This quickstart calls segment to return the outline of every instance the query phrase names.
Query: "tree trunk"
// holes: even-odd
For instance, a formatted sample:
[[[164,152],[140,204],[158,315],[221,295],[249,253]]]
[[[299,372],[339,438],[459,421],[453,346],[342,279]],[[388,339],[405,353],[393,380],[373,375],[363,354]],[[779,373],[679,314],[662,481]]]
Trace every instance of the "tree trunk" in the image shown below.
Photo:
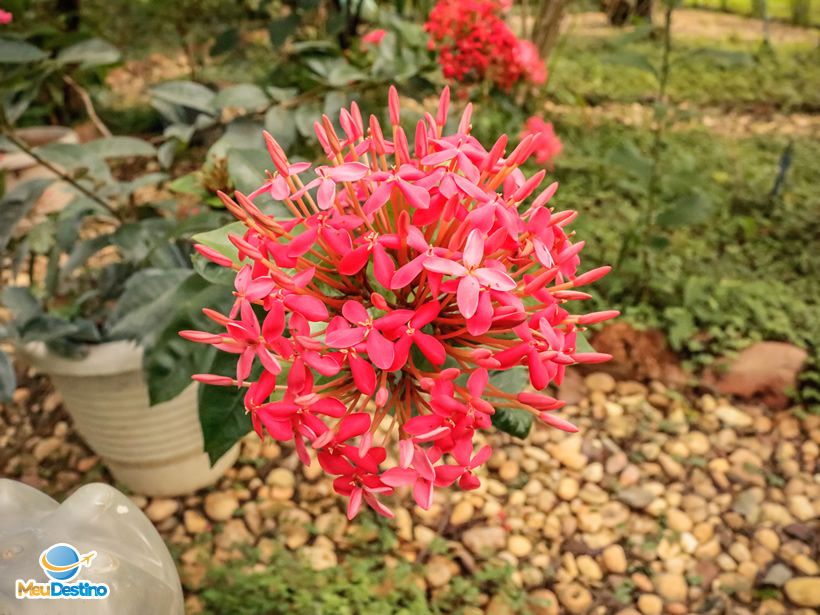
[[[539,51],[542,58],[546,60],[557,42],[560,31],[560,27],[565,11],[567,0],[540,0],[539,4],[533,25],[531,39]]]

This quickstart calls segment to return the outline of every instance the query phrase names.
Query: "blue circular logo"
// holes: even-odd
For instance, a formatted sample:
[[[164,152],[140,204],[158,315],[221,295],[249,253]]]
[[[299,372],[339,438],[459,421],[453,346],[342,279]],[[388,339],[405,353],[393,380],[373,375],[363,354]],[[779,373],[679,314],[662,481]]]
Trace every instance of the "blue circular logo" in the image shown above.
[[[58,581],[69,581],[78,575],[80,568],[80,554],[73,546],[63,543],[54,545],[42,553],[40,560],[40,565],[48,576],[52,579]]]

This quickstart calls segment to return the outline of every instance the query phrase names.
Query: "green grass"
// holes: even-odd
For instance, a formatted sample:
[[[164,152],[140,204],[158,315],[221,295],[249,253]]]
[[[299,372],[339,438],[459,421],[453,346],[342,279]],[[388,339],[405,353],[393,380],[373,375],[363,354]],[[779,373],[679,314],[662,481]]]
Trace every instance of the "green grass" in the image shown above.
[[[698,105],[740,108],[773,108],[785,111],[820,111],[820,49],[801,44],[779,45],[771,50],[761,48],[758,44],[739,41],[695,41],[687,39],[673,41],[672,63],[668,91],[671,100],[678,103],[685,102]],[[647,34],[632,33],[612,38],[588,38],[577,36],[566,39],[552,61],[548,92],[551,98],[563,103],[600,104],[609,102],[628,103],[647,103],[655,98],[658,87],[652,69],[660,64],[661,42]]]
[[[383,521],[371,522],[365,516],[361,539],[346,549],[339,565],[322,571],[315,571],[295,554],[280,546],[268,561],[260,564],[259,554],[251,549],[246,554],[246,559],[212,567],[199,598],[206,614],[219,615],[354,615],[365,613],[376,615],[446,615],[462,613],[469,608],[481,610],[482,594],[490,596],[501,595],[516,613],[528,613],[526,595],[510,582],[510,566],[488,564],[471,575],[456,574],[446,586],[429,592],[424,588],[424,566],[407,562],[395,556],[395,534]],[[369,530],[376,532],[377,539],[373,540]],[[386,532],[390,534],[389,539],[382,535]]]
[[[661,207],[694,186],[704,198],[693,206],[704,207],[704,223],[665,230],[669,244],[654,253],[647,295],[637,298],[629,288],[645,276],[635,261],[628,258],[618,262],[623,238],[637,222],[639,208],[645,197],[645,182],[631,171],[630,151],[647,151],[652,138],[648,130],[607,123],[593,127],[580,115],[562,117],[555,126],[564,141],[566,155],[559,159],[555,176],[561,183],[555,205],[580,211],[576,227],[588,246],[584,253],[590,266],[606,263],[617,265],[616,272],[599,284],[600,304],[617,307],[639,324],[664,328],[674,346],[700,363],[759,339],[783,339],[808,347],[820,344],[820,280],[813,272],[820,270],[820,257],[813,242],[820,233],[820,197],[815,193],[820,177],[815,161],[820,158],[820,143],[810,138],[796,138],[785,185],[779,195],[770,196],[788,140],[782,137],[720,137],[702,130],[669,133],[662,158]]]
[[[758,3],[753,0],[686,0],[685,5],[689,7],[704,8],[729,12],[745,16],[760,17]],[[794,8],[801,0],[767,0],[767,11],[770,18],[784,21],[800,23],[800,19],[795,19]],[[800,25],[820,25],[820,4],[815,0],[802,0],[803,4],[808,6],[808,22]]]

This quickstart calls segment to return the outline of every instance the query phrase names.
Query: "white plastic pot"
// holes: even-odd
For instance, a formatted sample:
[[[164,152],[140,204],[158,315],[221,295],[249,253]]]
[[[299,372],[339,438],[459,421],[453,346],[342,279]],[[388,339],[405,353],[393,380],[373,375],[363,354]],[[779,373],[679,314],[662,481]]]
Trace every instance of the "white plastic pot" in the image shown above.
[[[115,341],[89,347],[89,354],[79,361],[50,354],[43,343],[28,344],[22,352],[37,369],[49,375],[60,395],[80,434],[102,459],[115,478],[137,493],[155,496],[182,495],[214,483],[237,460],[239,449],[237,444],[212,467],[204,450],[204,441],[198,415],[197,384],[193,383],[178,396],[170,401],[151,406],[142,370],[142,349],[132,342]]]

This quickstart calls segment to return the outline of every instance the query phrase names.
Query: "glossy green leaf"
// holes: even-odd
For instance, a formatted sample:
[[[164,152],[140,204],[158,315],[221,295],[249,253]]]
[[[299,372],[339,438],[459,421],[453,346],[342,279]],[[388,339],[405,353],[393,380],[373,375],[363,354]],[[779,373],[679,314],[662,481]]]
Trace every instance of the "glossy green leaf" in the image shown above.
[[[223,255],[229,258],[235,263],[239,264],[238,252],[237,248],[232,244],[228,238],[228,234],[244,235],[246,228],[242,222],[234,222],[213,230],[197,234],[192,237],[193,241],[211,248]]]
[[[84,67],[89,67],[100,66],[117,63],[121,57],[120,51],[115,46],[108,42],[98,38],[92,38],[69,46],[61,50],[56,59],[60,64],[80,64]]]
[[[11,64],[34,62],[47,58],[47,54],[35,46],[23,41],[3,38],[0,38],[0,63]]]
[[[17,186],[0,200],[0,252],[4,251],[10,240],[17,224],[25,217],[48,186],[52,183],[53,179],[42,178],[29,181]]]
[[[199,390],[199,415],[203,433],[205,450],[208,454],[212,465],[240,439],[252,429],[251,417],[245,412],[244,397],[247,389],[205,385],[201,384]],[[223,375],[231,375],[236,369],[236,355],[217,351],[205,372]]]
[[[532,414],[524,410],[508,408],[497,408],[492,417],[492,423],[494,427],[517,438],[524,438],[529,434],[534,418]]]
[[[293,114],[292,112],[280,106],[272,107],[266,112],[264,121],[266,130],[271,134],[282,147],[285,151],[295,142],[298,135]]]
[[[122,339],[134,339],[150,345],[151,337],[174,310],[177,290],[186,280],[195,275],[190,269],[145,269],[136,273],[126,282],[124,291],[111,313],[108,320],[109,329],[108,333],[111,338]]]
[[[91,156],[104,159],[145,156],[151,157],[156,155],[156,148],[148,142],[138,138],[123,136],[114,136],[88,142],[82,146],[83,150]]]
[[[292,13],[284,17],[270,21],[268,25],[268,30],[270,41],[275,50],[281,47],[298,26],[301,20],[297,14]]]
[[[155,86],[150,90],[152,95],[162,101],[176,105],[178,105],[211,114],[215,111],[213,104],[215,93],[204,85],[189,81],[181,81],[171,81]]]
[[[233,296],[222,286],[213,285],[199,276],[192,276],[177,288],[172,302],[175,307],[173,314],[160,332],[154,337],[154,341],[146,347],[143,364],[143,369],[149,391],[149,398],[152,405],[170,400],[181,392],[190,384],[192,374],[205,372],[209,368],[211,359],[207,348],[179,337],[179,330],[213,330],[215,324],[201,312],[203,307],[209,307],[225,313],[229,310]]]
[[[495,413],[492,417],[492,423],[499,430],[519,438],[525,438],[529,432],[533,422],[533,415],[523,410],[508,408],[497,408]],[[507,370],[490,372],[490,384],[507,393],[518,394],[530,386],[528,371],[521,366]]]
[[[248,110],[253,110],[265,107],[270,104],[270,99],[259,86],[252,84],[239,84],[220,91],[213,99],[213,105],[217,108],[222,109],[230,107],[242,108]]]

